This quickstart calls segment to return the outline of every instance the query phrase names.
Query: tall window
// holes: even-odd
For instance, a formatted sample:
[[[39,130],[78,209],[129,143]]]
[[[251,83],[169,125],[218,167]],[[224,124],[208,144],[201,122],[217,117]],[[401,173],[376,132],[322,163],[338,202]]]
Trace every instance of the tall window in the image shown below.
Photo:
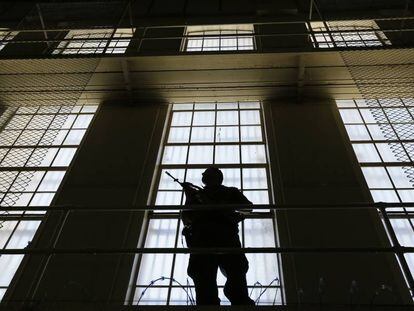
[[[379,30],[378,25],[373,21],[368,20],[364,21],[330,21],[325,24],[321,22],[311,22],[311,30],[317,32],[310,37],[315,47],[322,48],[345,47],[375,47],[389,45],[391,44],[383,32]]]
[[[124,54],[133,36],[133,29],[126,29],[117,29],[114,33],[114,29],[106,29],[96,30],[92,29],[84,30],[72,30],[66,35],[65,40],[61,42],[53,52],[53,54],[100,54],[104,53],[109,54]]]
[[[414,98],[401,99],[341,100],[336,102],[347,132],[373,198],[375,202],[414,202]],[[413,212],[412,208],[391,209],[392,211],[401,213],[393,214],[391,221],[400,243],[405,246],[414,246],[414,215],[406,212]],[[414,254],[407,254],[406,257],[413,275],[414,273]]]
[[[22,206],[49,206],[53,199],[79,145],[95,113],[97,106],[72,106],[33,106],[21,107],[13,114],[4,128],[0,133],[0,204],[2,208]],[[33,211],[29,221],[25,212],[6,212],[1,213],[21,215],[21,219],[10,221],[0,221],[0,247],[4,249],[25,248],[32,239],[42,219],[45,212],[37,212],[37,216],[33,217]],[[0,301],[9,285],[24,255],[0,255]]]
[[[6,46],[8,42],[6,41],[11,40],[17,35],[18,32],[16,31],[10,31],[6,29],[0,29],[0,51]]]
[[[182,181],[187,181],[201,186],[201,174],[209,165],[216,164],[224,173],[224,185],[238,187],[254,204],[268,204],[270,200],[268,161],[266,151],[266,143],[263,126],[261,104],[257,102],[234,102],[230,103],[201,103],[173,104],[170,117],[168,131],[163,148],[163,155],[157,178],[157,189],[153,200],[156,205],[182,205],[186,199],[179,185],[171,180],[164,172],[168,171]],[[132,303],[137,304],[189,304],[189,298],[180,284],[184,286],[189,294],[194,291],[192,281],[186,274],[188,255],[178,254],[145,254],[140,258],[133,285],[134,289]],[[247,254],[250,265],[247,279],[252,298],[258,300],[258,304],[282,304],[278,256],[274,254]],[[165,247],[180,248],[185,247],[181,235],[182,226],[177,209],[167,212],[154,212],[148,216],[148,228],[145,241],[145,247]],[[269,210],[254,213],[243,222],[240,229],[240,236],[244,247],[275,247],[275,227],[273,214]],[[219,272],[218,281],[222,303],[229,304],[222,291],[225,279]],[[266,292],[264,287],[270,284]],[[162,280],[161,276],[169,279]]]
[[[222,25],[200,26],[188,26],[186,32],[187,38],[184,45],[184,51],[190,52],[203,51],[226,51],[249,50],[254,50],[253,25],[249,24],[244,24],[242,25]]]

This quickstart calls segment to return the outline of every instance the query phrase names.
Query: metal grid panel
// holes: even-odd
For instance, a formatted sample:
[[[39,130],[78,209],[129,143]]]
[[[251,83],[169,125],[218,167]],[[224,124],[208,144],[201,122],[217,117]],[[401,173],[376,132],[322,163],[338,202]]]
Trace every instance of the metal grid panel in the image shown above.
[[[64,39],[53,52],[53,54],[104,54],[102,53],[111,54],[124,54],[133,36],[133,29],[126,29],[108,29],[96,30],[92,29],[80,30],[72,30],[66,35]]]
[[[18,108],[8,108],[5,112],[12,111],[11,113],[3,114],[9,117],[0,131],[0,207],[27,206],[49,206],[82,139],[98,106],[87,106],[76,105],[60,106],[22,106]],[[26,212],[5,212],[5,214],[21,214],[17,221],[0,221],[0,248],[25,248],[33,237],[42,219],[43,211],[35,212],[39,215],[37,219],[25,219]],[[2,272],[0,279],[0,298],[1,300],[21,261],[23,256],[1,255],[0,260],[0,268]]]
[[[219,103],[212,102],[208,103],[199,103],[173,104],[168,134],[164,143],[161,166],[157,178],[158,187],[153,200],[156,205],[183,205],[186,197],[178,185],[170,180],[165,174],[167,170],[180,179],[197,184],[201,182],[201,174],[208,165],[215,164],[222,169],[224,176],[224,185],[238,187],[254,204],[268,204],[270,199],[268,163],[265,147],[265,141],[260,102],[239,102]],[[155,255],[143,255],[140,259],[140,267],[136,273],[134,283],[135,289],[131,299],[131,304],[192,304],[190,299],[194,284],[187,278],[186,271],[188,255],[157,254]],[[251,296],[261,304],[282,304],[281,285],[279,281],[279,264],[276,254],[248,254],[248,259],[256,264],[251,266],[247,276]],[[182,228],[178,210],[172,210],[167,213],[163,212],[152,213],[149,218],[145,247],[166,247],[179,248],[184,247],[181,235]],[[250,247],[275,247],[275,231],[273,213],[266,211],[259,216],[246,219],[242,225],[240,233],[243,246]],[[222,303],[229,304],[228,300],[223,296],[224,277],[219,274],[218,281]],[[260,298],[259,297],[267,284],[271,284]]]
[[[340,113],[356,155],[361,167],[372,196],[375,202],[384,202],[395,203],[414,202],[414,98],[393,98],[391,99],[349,100],[337,101]],[[400,244],[404,246],[414,246],[414,220],[412,214],[413,208],[402,208],[388,209],[395,213],[391,222]],[[405,257],[412,274],[414,270],[414,254],[406,254]]]
[[[363,47],[367,48],[374,47],[379,47],[391,45],[391,43],[377,25],[374,20],[358,20],[354,21],[338,21],[316,22],[309,22],[310,29],[313,33],[310,37],[315,48],[332,48],[336,47],[340,48],[357,47]]]

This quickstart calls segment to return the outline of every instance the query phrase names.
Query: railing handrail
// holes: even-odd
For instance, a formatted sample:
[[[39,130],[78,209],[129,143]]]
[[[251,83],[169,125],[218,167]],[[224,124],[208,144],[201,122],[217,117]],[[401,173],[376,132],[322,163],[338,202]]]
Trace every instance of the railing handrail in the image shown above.
[[[335,203],[329,204],[325,203],[317,204],[261,204],[254,205],[244,204],[225,204],[203,205],[194,205],[190,206],[182,205],[147,205],[129,206],[121,205],[101,206],[72,204],[45,206],[14,206],[8,207],[4,206],[0,206],[0,212],[21,211],[95,211],[99,212],[114,211],[129,211],[133,212],[154,211],[158,210],[163,211],[179,210],[183,211],[196,209],[199,210],[209,210],[236,209],[241,211],[246,210],[273,210],[277,211],[306,210],[327,210],[325,209],[333,210],[337,209],[341,210],[376,209],[405,208],[414,208],[414,202],[394,203],[382,202],[368,203],[356,202],[354,203]]]

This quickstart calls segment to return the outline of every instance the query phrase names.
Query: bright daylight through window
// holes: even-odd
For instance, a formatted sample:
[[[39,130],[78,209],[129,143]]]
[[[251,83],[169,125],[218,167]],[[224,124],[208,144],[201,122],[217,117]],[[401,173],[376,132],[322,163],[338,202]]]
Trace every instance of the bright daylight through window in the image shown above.
[[[51,203],[92,119],[97,108],[97,105],[78,106],[28,106],[17,108],[9,107],[2,115],[10,114],[9,118],[0,129],[0,204],[2,208],[23,206],[49,206]],[[2,214],[12,214],[21,215],[21,219],[10,221],[0,221],[0,248],[5,249],[23,249],[29,244],[46,212],[31,212],[30,220],[25,216],[28,212],[21,212],[3,211]],[[0,301],[4,295],[24,255],[0,255]]]
[[[184,205],[185,197],[179,185],[171,180],[164,172],[168,171],[181,180],[201,186],[201,173],[211,164],[217,165],[224,173],[224,185],[238,187],[249,200],[256,204],[267,204],[271,201],[266,141],[263,125],[261,102],[233,102],[229,103],[185,103],[172,105],[168,130],[163,147],[163,153],[160,167],[157,177],[157,187],[153,202],[157,205]],[[144,254],[140,259],[133,283],[134,288],[131,300],[131,304],[189,304],[189,296],[194,295],[193,283],[187,276],[188,255],[180,254]],[[278,257],[274,254],[257,254],[247,254],[248,261],[256,263],[250,266],[247,276],[248,287],[252,298],[260,305],[283,304],[281,289]],[[177,209],[167,213],[159,212],[151,213],[148,218],[148,228],[145,241],[145,247],[162,248],[181,248],[185,247],[181,234],[182,226]],[[274,216],[273,212],[263,210],[254,216],[249,216],[240,227],[240,237],[244,247],[274,247],[276,239]],[[229,304],[223,293],[224,277],[219,273],[218,282],[222,304]]]
[[[414,99],[410,98],[396,99],[348,100],[338,100],[337,104],[347,132],[373,198],[375,202],[394,202],[399,203],[414,202]],[[391,210],[396,213],[390,220],[402,246],[414,247],[414,219],[405,212],[414,210],[410,208],[400,208]],[[412,273],[414,273],[414,254],[405,254]]]
[[[199,26],[187,26],[186,31],[187,39],[184,46],[184,51],[190,52],[205,51],[227,51],[250,50],[255,50],[253,35],[254,31],[253,25],[249,24],[243,24],[241,25],[221,25]]]
[[[0,51],[8,44],[7,40],[11,40],[19,33],[16,31],[10,31],[6,29],[1,29],[0,27]]]
[[[82,30],[70,30],[63,40],[53,52],[53,54],[121,54],[125,53],[133,35],[133,29],[129,28],[123,29],[102,29],[98,30],[94,29]]]
[[[383,32],[379,30],[379,28],[375,21],[369,20],[363,20],[359,21],[329,21],[325,23],[321,22],[310,22],[311,31],[316,32],[311,35],[311,37],[314,47],[322,48],[345,47],[375,47],[389,45],[391,44]]]

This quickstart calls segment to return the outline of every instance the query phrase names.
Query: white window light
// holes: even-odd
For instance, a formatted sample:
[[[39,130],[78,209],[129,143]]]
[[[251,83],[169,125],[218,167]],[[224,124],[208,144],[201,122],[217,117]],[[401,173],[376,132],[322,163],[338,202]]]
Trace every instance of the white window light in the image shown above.
[[[349,47],[378,47],[392,44],[378,26],[374,20],[361,20],[359,21],[329,21],[325,23],[321,22],[310,22],[312,32],[311,39],[314,46],[318,48]]]
[[[231,25],[219,25],[197,26],[188,26],[186,29],[186,38],[183,50],[187,52],[220,51],[228,51],[251,50],[255,49],[253,34],[254,34],[254,29],[252,24],[235,24]]]
[[[109,54],[121,54],[125,53],[133,35],[134,30],[130,28],[120,28],[115,31],[112,29],[104,29],[98,30],[94,29],[78,30],[71,30],[65,37],[65,41],[62,41],[53,52],[53,54],[100,54],[104,53]]]
[[[79,145],[98,107],[97,105],[58,105],[54,106],[21,106],[10,117],[5,128],[0,131],[0,207],[35,206],[49,206],[61,183]],[[11,248],[25,248],[33,238],[45,212],[37,210],[38,218],[29,220],[23,218],[15,221],[0,221],[0,249]],[[3,297],[24,255],[1,255],[0,261],[0,302]],[[71,136],[76,135],[76,140]],[[8,214],[5,210],[3,213]]]
[[[6,46],[8,42],[7,41],[11,40],[19,33],[16,31],[10,31],[7,29],[1,29],[0,27],[0,51]]]
[[[351,143],[374,202],[401,203],[414,202],[414,168],[412,164],[414,160],[414,106],[414,100],[410,98],[389,98],[387,99],[353,100],[337,100],[336,102]],[[406,213],[414,210],[410,207],[388,209],[388,211],[397,212],[391,220],[393,228],[402,246],[414,247],[414,221],[413,217],[405,217]],[[411,271],[414,271],[414,254],[406,254],[405,256]]]

